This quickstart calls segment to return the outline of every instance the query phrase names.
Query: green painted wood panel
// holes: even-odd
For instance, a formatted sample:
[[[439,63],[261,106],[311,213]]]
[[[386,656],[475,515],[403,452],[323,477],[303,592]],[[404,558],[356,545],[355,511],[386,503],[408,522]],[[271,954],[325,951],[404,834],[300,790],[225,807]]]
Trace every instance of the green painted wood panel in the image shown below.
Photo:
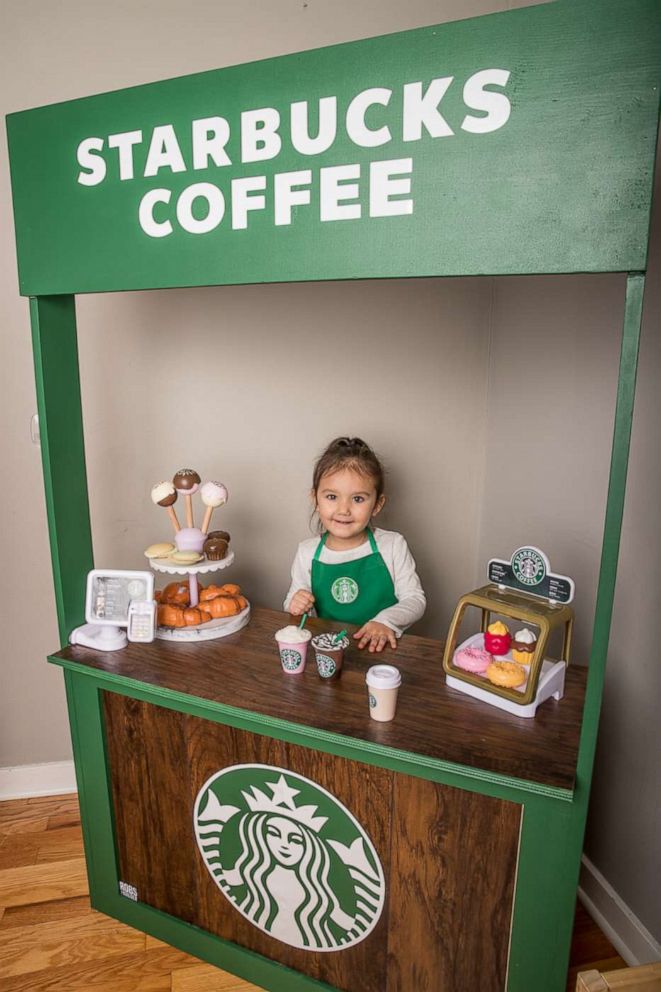
[[[189,76],[10,115],[8,126],[21,293],[50,294],[235,283],[404,276],[644,270],[659,103],[661,19],[657,0],[561,0],[551,3]],[[298,118],[309,110],[309,127]]]
[[[71,630],[84,621],[85,586],[87,573],[93,565],[82,420],[74,298],[68,296],[31,299],[31,316],[37,397],[41,439],[41,448],[54,584],[61,645],[66,644]]]

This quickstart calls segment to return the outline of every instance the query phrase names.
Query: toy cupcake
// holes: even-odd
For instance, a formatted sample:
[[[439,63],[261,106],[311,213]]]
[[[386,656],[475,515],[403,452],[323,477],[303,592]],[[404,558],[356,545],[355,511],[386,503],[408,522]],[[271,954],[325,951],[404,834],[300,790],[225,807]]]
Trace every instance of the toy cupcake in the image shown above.
[[[495,621],[489,625],[484,635],[484,646],[487,652],[495,656],[501,656],[507,654],[510,648],[512,640],[508,627],[502,621]]]
[[[525,628],[515,634],[511,647],[512,657],[515,662],[526,665],[530,664],[536,648],[537,641],[537,637],[529,628]]]

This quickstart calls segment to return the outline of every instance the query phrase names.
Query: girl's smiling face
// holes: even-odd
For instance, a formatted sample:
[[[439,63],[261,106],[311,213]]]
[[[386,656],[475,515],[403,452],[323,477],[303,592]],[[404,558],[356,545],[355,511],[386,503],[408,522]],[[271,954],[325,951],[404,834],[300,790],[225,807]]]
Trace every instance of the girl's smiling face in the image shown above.
[[[329,536],[325,546],[335,550],[346,550],[363,544],[366,529],[370,521],[381,509],[385,501],[384,495],[378,496],[373,479],[350,468],[344,468],[322,476],[318,489],[314,495],[317,510],[323,527]]]

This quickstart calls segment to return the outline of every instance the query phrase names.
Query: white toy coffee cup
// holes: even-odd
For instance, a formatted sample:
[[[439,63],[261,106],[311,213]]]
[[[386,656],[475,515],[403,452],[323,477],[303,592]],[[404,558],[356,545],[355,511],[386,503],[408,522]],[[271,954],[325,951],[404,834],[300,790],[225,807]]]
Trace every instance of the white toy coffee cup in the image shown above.
[[[388,722],[394,718],[399,687],[401,683],[401,676],[399,671],[396,667],[389,665],[375,665],[368,670],[366,677],[368,692],[369,711],[372,719],[379,722]]]

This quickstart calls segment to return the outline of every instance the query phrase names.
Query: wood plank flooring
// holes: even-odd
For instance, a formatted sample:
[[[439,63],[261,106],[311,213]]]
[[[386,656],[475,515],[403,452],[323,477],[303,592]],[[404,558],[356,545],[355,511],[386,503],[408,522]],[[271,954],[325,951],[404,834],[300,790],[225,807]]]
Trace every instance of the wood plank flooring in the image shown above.
[[[3,992],[259,992],[257,987],[90,909],[77,799],[75,795],[0,802],[0,987]],[[625,967],[625,963],[579,904],[575,919],[568,992],[575,990],[577,972],[593,969],[604,971]]]

